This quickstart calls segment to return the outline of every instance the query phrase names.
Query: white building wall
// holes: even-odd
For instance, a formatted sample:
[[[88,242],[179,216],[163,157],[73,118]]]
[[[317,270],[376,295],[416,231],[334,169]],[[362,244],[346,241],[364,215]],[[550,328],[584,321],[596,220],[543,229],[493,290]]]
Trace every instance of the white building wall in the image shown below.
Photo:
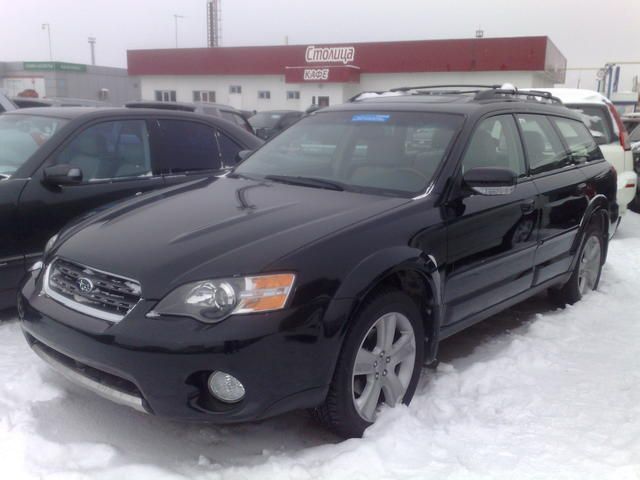
[[[216,91],[216,103],[228,104],[243,110],[264,110],[285,109],[304,110],[312,104],[313,97],[328,96],[331,105],[339,104],[361,91],[375,91],[404,86],[448,84],[494,84],[511,83],[520,88],[554,86],[542,72],[453,72],[386,74],[361,74],[360,83],[355,84],[339,83],[318,83],[286,84],[283,75],[221,76],[144,76],[140,77],[143,100],[154,100],[156,90],[176,90],[176,101],[193,102],[193,91],[197,90]],[[300,91],[300,100],[287,100],[287,91]],[[258,91],[268,90],[272,97],[268,100],[258,98]],[[242,94],[230,94],[230,85],[238,85],[242,87]]]

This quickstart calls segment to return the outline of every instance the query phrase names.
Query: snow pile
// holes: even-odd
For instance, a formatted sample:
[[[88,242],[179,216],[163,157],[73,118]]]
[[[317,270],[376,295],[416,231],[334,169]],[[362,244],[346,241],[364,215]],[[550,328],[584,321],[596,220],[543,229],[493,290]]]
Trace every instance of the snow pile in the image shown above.
[[[600,290],[570,309],[554,311],[543,297],[532,299],[444,342],[441,349],[442,363],[436,373],[426,370],[412,406],[385,410],[379,422],[366,432],[364,439],[342,442],[315,426],[303,413],[294,413],[264,422],[227,427],[186,425],[148,417],[110,403],[69,384],[46,367],[29,350],[15,321],[0,326],[0,477],[10,479],[50,478],[55,479],[120,479],[125,478],[238,480],[243,479],[438,479],[595,479],[638,480],[640,474],[640,216],[629,213],[612,243]]]

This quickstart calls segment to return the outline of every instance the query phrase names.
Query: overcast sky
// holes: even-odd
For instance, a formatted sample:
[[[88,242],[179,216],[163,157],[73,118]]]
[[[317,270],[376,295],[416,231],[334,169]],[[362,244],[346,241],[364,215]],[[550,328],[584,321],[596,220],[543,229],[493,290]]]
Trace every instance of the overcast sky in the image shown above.
[[[568,67],[597,67],[608,61],[640,61],[640,0],[287,0],[222,0],[223,42],[224,46],[283,44],[287,35],[290,43],[328,43],[472,37],[480,25],[487,37],[508,36],[548,35],[568,59]],[[0,0],[0,61],[49,60],[47,33],[40,27],[44,23],[50,23],[54,60],[89,64],[90,58],[87,37],[97,37],[97,64],[126,67],[126,49],[175,47],[174,13],[185,17],[178,20],[179,47],[206,47],[205,0]],[[624,83],[630,86],[630,76],[640,70],[640,65],[623,70]],[[592,71],[570,73],[574,84],[579,75],[590,81],[596,73]]]

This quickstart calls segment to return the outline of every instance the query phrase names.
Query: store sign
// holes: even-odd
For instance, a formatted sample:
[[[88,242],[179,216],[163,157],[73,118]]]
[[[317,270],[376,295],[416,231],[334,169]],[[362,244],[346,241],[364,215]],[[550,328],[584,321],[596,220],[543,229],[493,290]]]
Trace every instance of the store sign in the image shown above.
[[[83,73],[87,71],[86,65],[82,64],[67,63],[61,62],[23,62],[23,69],[26,71],[52,71],[75,72]]]
[[[303,76],[304,81],[325,81],[329,80],[329,75],[330,71],[327,67],[323,69],[305,69]]]
[[[305,59],[307,63],[339,63],[348,64],[353,62],[355,58],[355,49],[353,46],[339,47],[320,47],[310,46],[306,48]]]

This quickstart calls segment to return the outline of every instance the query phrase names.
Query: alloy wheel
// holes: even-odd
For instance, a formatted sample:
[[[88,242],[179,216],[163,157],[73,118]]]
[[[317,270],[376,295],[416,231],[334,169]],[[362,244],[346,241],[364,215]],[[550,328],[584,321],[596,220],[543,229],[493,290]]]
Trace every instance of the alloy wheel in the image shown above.
[[[416,345],[415,333],[410,321],[405,315],[397,312],[389,312],[377,319],[368,331],[360,345],[355,361],[352,374],[353,380],[352,389],[354,406],[359,415],[368,422],[373,422],[379,408],[383,403],[392,407],[402,402],[412,377],[415,365]]]

